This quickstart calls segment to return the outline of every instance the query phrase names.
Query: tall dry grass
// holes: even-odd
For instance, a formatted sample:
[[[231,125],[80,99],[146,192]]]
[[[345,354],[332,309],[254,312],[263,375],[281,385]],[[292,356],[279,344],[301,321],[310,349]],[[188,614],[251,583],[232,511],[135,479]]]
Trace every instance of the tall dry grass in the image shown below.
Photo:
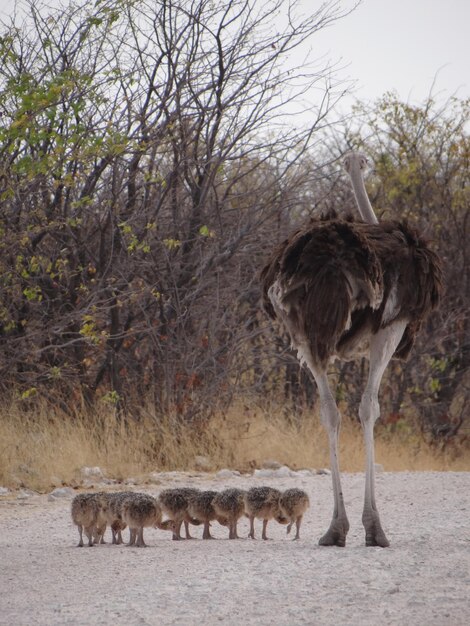
[[[34,411],[26,411],[14,403],[0,411],[0,485],[13,488],[21,486],[41,491],[63,484],[76,484],[80,478],[80,469],[84,466],[100,466],[108,477],[120,480],[130,477],[142,477],[150,471],[194,469],[196,456],[208,457],[213,470],[225,467],[243,470],[259,466],[267,459],[274,459],[293,468],[329,467],[329,460],[327,439],[316,415],[296,421],[287,420],[283,410],[241,405],[232,409],[226,416],[219,415],[204,424],[186,425],[174,419],[158,419],[150,415],[138,422],[121,423],[112,408],[104,407],[91,417],[66,418],[45,405],[38,405]],[[393,434],[379,427],[376,442],[376,459],[388,471],[415,470],[445,470],[470,471],[470,456],[467,450],[453,448],[444,452],[432,448],[420,437],[405,429]],[[364,451],[360,426],[345,418],[340,441],[340,461],[342,470],[351,472],[362,471],[364,466]]]

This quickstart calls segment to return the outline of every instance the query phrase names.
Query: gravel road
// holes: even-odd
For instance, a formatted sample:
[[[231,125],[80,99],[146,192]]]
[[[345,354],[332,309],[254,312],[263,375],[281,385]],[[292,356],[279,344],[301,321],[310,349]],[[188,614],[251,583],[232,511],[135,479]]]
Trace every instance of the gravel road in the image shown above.
[[[212,525],[218,541],[171,541],[171,533],[146,528],[147,549],[109,545],[77,549],[78,534],[70,519],[70,498],[53,499],[42,494],[19,500],[14,493],[0,498],[0,624],[5,626],[104,625],[260,625],[293,626],[303,624],[323,626],[363,625],[462,626],[470,623],[470,473],[421,473],[380,473],[377,477],[377,495],[384,528],[392,545],[387,549],[365,547],[361,518],[364,478],[362,474],[344,474],[343,487],[351,528],[345,548],[317,546],[318,539],[329,523],[332,508],[331,477],[326,475],[263,478],[243,476],[218,479],[213,476],[196,476],[182,473],[161,481],[161,485],[143,485],[134,488],[157,496],[160,488],[183,484],[205,488],[245,487],[266,484],[282,489],[295,486],[307,490],[312,504],[301,529],[301,541],[292,541],[283,526],[271,521],[268,526],[269,541],[241,539],[229,542],[226,528]],[[239,529],[245,538],[248,532],[248,521],[243,520]],[[201,527],[193,527],[197,537],[201,537]]]

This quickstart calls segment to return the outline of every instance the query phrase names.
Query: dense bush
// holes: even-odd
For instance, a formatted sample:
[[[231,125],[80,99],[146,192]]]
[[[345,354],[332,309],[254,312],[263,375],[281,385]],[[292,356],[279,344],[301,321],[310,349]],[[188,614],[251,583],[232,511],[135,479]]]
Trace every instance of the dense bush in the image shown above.
[[[354,210],[350,187],[340,172],[338,157],[351,146],[366,150],[377,170],[367,183],[377,215],[405,219],[421,227],[445,262],[446,292],[441,309],[430,318],[409,361],[390,365],[382,387],[382,415],[391,430],[404,425],[406,416],[414,416],[421,427],[437,438],[465,432],[465,408],[469,393],[469,306],[470,284],[468,251],[470,151],[467,125],[469,103],[453,99],[440,108],[431,98],[421,106],[409,106],[388,95],[372,109],[358,108],[350,127],[323,127],[334,92],[328,67],[296,67],[288,63],[290,51],[340,15],[336,3],[328,3],[307,18],[278,22],[288,3],[282,0],[263,3],[172,0],[148,3],[135,0],[73,4],[54,13],[30,1],[22,24],[3,25],[0,41],[0,395],[19,394],[26,403],[42,395],[71,413],[78,402],[107,401],[134,418],[150,402],[159,414],[178,414],[185,419],[204,418],[242,394],[286,400],[295,415],[314,403],[315,389],[306,371],[300,370],[287,342],[259,311],[258,272],[272,248],[301,221],[323,209]],[[366,362],[332,365],[338,384],[338,399],[353,416],[367,372]],[[305,129],[292,125],[286,111],[314,86],[325,96]]]
[[[243,0],[224,2],[177,0],[155,2],[102,0],[94,3],[73,4],[54,12],[29,1],[23,25],[4,26],[0,42],[0,187],[1,268],[0,334],[2,345],[0,391],[18,390],[26,400],[40,393],[67,407],[84,397],[89,404],[100,398],[133,412],[150,398],[159,411],[175,411],[189,419],[210,410],[216,399],[227,402],[240,385],[247,339],[253,337],[258,295],[255,276],[264,254],[258,243],[266,239],[267,222],[278,213],[292,189],[300,194],[301,182],[293,170],[325,114],[331,86],[328,67],[297,67],[288,61],[290,51],[340,15],[336,3],[325,3],[309,17],[295,17],[295,3],[271,0],[261,5]],[[290,101],[318,84],[325,96],[308,128],[296,129],[281,115]]]

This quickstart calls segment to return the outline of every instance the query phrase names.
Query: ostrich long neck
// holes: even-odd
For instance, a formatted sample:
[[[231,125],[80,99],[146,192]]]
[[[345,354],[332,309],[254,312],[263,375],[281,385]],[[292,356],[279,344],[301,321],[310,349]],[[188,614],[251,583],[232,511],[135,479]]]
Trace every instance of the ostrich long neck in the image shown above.
[[[358,209],[361,216],[365,222],[373,224],[378,224],[378,221],[368,197],[363,178],[359,165],[355,162],[350,169],[349,173]]]

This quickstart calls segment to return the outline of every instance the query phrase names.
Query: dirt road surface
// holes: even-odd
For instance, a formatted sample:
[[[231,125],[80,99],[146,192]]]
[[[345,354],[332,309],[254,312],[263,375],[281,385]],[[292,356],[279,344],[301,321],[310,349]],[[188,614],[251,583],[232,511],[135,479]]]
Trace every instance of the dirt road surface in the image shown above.
[[[351,528],[345,548],[318,546],[318,539],[329,524],[332,510],[331,476],[262,477],[236,476],[220,479],[213,476],[175,475],[161,481],[161,485],[141,485],[134,488],[157,496],[159,489],[182,484],[221,490],[228,486],[247,487],[266,484],[282,489],[294,486],[307,490],[312,504],[301,529],[301,541],[292,541],[283,526],[271,521],[268,526],[269,541],[243,539],[228,541],[226,528],[213,524],[216,541],[202,541],[202,527],[192,527],[198,540],[174,542],[166,531],[146,529],[147,549],[112,545],[77,548],[78,534],[70,519],[70,498],[53,499],[45,495],[19,499],[15,493],[0,498],[0,624],[5,626],[106,625],[261,625],[292,626],[305,624],[322,626],[365,625],[456,626],[470,624],[470,473],[380,473],[377,477],[377,495],[384,528],[392,545],[387,549],[365,547],[361,518],[364,478],[362,474],[345,474],[342,482]],[[244,538],[248,534],[248,522],[243,520],[238,531]],[[262,532],[258,521],[257,536]]]

